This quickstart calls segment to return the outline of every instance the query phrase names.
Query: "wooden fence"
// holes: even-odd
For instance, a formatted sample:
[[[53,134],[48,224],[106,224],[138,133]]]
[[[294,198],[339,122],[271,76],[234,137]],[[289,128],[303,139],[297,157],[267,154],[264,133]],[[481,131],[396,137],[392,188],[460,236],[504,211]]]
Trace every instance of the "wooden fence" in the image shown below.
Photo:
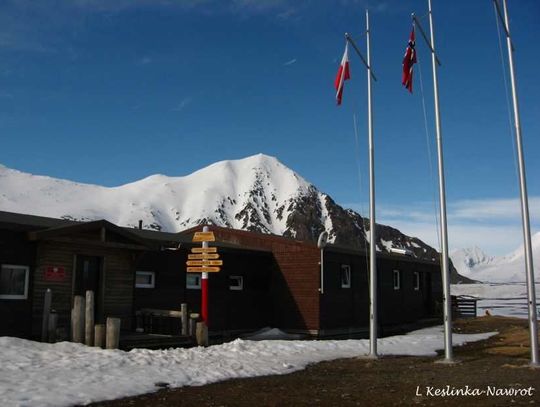
[[[452,311],[452,315],[453,319],[462,318],[473,318],[477,316],[477,300],[476,298],[460,296],[451,296]]]

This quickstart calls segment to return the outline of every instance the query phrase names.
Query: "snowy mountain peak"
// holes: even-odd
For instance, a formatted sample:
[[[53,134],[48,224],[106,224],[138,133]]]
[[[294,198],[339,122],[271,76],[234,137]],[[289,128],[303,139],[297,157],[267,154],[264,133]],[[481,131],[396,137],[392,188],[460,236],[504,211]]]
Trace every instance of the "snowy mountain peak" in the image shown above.
[[[155,174],[138,181],[112,188],[108,188],[29,174],[3,167],[0,173],[0,210],[29,213],[39,215],[83,220],[103,218],[124,226],[135,226],[141,218],[146,227],[160,230],[177,231],[203,223],[212,223],[227,227],[252,230],[267,233],[296,235],[297,231],[287,225],[288,216],[295,210],[295,202],[310,194],[322,194],[312,185],[274,158],[262,153],[239,160],[221,161],[182,177],[171,177]]]
[[[365,248],[368,224],[358,213],[341,207],[331,198],[274,157],[258,154],[243,159],[220,161],[185,176],[173,177],[156,174],[135,182],[112,188],[79,183],[42,176],[37,176],[5,168],[0,168],[0,210],[76,220],[87,220],[106,219],[120,226],[136,227],[141,219],[145,228],[175,232],[206,223],[226,227],[279,235],[316,242],[320,232],[328,232],[329,242],[351,247]],[[383,225],[377,225],[377,249],[386,250],[390,247],[402,247],[413,251],[416,257],[430,260],[438,258],[437,252],[419,240],[403,235],[399,230]]]
[[[478,265],[482,264],[486,264],[490,263],[493,259],[493,257],[488,255],[478,247],[474,246],[475,247],[456,250],[451,252],[450,255],[455,265],[459,269],[456,263],[462,264],[469,268],[472,268]]]
[[[504,257],[509,261],[515,261],[524,258],[524,244],[521,244],[519,248]],[[531,235],[531,246],[534,257],[534,253],[540,253],[540,232]]]
[[[452,251],[450,254],[451,259],[459,274],[475,280],[486,282],[521,282],[525,281],[525,265],[524,246],[522,245],[517,249],[508,255],[497,257],[487,256],[482,250],[477,247]],[[532,243],[533,262],[536,282],[540,280],[540,231],[531,237]]]

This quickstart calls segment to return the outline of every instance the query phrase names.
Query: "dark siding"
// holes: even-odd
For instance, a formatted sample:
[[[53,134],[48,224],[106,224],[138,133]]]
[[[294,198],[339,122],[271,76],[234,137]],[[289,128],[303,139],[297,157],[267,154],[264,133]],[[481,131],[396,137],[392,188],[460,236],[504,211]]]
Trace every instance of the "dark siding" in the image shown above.
[[[256,249],[262,249],[272,251],[277,267],[272,277],[272,295],[274,307],[273,314],[273,326],[285,329],[296,329],[317,331],[319,327],[319,251],[314,244],[294,240],[272,235],[259,234],[231,229],[211,227],[209,230],[213,230],[218,241],[233,243]]]
[[[436,302],[440,300],[440,270],[438,265],[432,265],[415,261],[384,257],[377,259],[378,291],[378,324],[384,326],[411,323],[421,319],[435,316],[437,308]],[[325,255],[325,291],[321,298],[321,330],[336,330],[362,327],[367,328],[369,324],[369,263],[367,258],[361,254],[355,255],[339,252],[327,251]],[[341,264],[347,264],[351,266],[351,288],[341,288]],[[393,270],[400,270],[400,290],[394,290]],[[420,272],[420,290],[414,290],[414,271]]]
[[[368,266],[364,257],[343,254],[327,253],[325,257],[324,282],[324,293],[321,297],[321,329],[335,329],[353,327],[362,327],[367,325],[369,320]],[[341,288],[341,266],[342,264],[351,266],[351,288]]]
[[[30,266],[29,275],[28,297],[26,300],[16,299],[0,299],[0,332],[0,336],[13,336],[27,338],[31,336],[32,295],[33,283],[33,275],[35,268],[35,244],[31,243],[27,241],[25,232],[18,232],[6,230],[0,230],[0,264],[9,264]]]
[[[383,325],[394,325],[413,322],[420,319],[434,316],[434,300],[438,297],[433,291],[434,285],[428,287],[425,282],[431,278],[433,283],[437,283],[437,276],[440,271],[438,265],[434,265],[389,259],[379,259],[378,265],[380,280],[380,292],[379,311],[380,323]],[[393,283],[393,270],[400,270],[400,289],[395,291]],[[414,272],[420,272],[421,279],[420,290],[414,290]]]
[[[110,248],[80,243],[63,243],[51,241],[39,242],[38,249],[33,297],[33,316],[32,331],[34,336],[40,334],[44,295],[47,288],[52,289],[52,308],[58,312],[58,327],[63,329],[65,337],[69,334],[73,286],[73,270],[76,255],[102,257],[102,267],[101,282],[102,291],[100,309],[103,309],[103,315],[96,315],[96,321],[104,321],[106,317],[118,317],[122,319],[122,329],[130,329],[132,324],[132,315],[134,283],[134,274],[133,261],[136,254],[127,250]],[[65,269],[65,280],[61,282],[44,281],[44,274],[47,266],[59,266]]]
[[[247,252],[241,253],[224,253],[222,257],[225,262],[221,273],[210,273],[209,288],[209,296],[210,306],[209,310],[210,330],[237,330],[261,328],[270,324],[271,303],[270,292],[271,264],[272,260],[270,255],[259,255]],[[230,276],[243,276],[243,290],[230,290]]]
[[[58,316],[58,326],[65,332],[60,336],[67,336],[69,332],[71,305],[73,264],[74,260],[73,253],[70,247],[47,242],[38,243],[36,267],[34,277],[33,304],[32,331],[33,336],[37,337],[40,335],[45,291],[49,287],[52,292],[52,298],[51,309],[57,310]],[[63,267],[65,271],[65,277],[64,281],[45,281],[44,274],[48,266]]]
[[[180,251],[165,251],[145,252],[137,264],[136,271],[149,271],[155,273],[155,288],[135,288],[134,306],[135,310],[146,308],[180,310],[181,303],[184,302],[192,303],[194,298],[188,298],[188,293],[185,287],[185,263],[187,259],[187,253],[184,249]]]
[[[271,254],[242,250],[228,250],[219,252],[224,264],[221,271],[217,273],[209,273],[209,323],[211,331],[257,329],[271,324],[271,313],[270,282],[273,264],[273,260]],[[155,275],[155,288],[135,288],[135,309],[147,308],[179,310],[182,302],[188,303],[189,312],[200,312],[201,302],[201,289],[186,289],[186,263],[188,251],[184,250],[174,251],[149,252],[144,255],[137,265],[137,270],[144,271],[153,271]],[[229,277],[232,275],[242,276],[244,289],[240,291],[229,290]]]
[[[131,329],[132,325],[133,311],[134,285],[134,254],[125,250],[111,250],[104,252],[104,293],[103,297],[104,317],[117,317],[122,319],[122,329]]]

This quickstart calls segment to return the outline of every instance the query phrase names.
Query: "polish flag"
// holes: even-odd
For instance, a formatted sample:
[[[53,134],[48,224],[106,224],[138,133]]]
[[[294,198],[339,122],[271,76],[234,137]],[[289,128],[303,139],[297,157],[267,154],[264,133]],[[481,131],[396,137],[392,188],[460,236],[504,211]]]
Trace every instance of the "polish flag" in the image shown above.
[[[412,93],[413,67],[413,66],[417,61],[416,57],[415,44],[415,30],[413,26],[407,48],[406,49],[403,61],[403,67],[402,84]]]
[[[336,97],[337,105],[340,105],[342,101],[342,97],[344,84],[344,81],[350,79],[349,65],[348,48],[348,42],[347,42],[340,66],[337,73],[335,80]]]

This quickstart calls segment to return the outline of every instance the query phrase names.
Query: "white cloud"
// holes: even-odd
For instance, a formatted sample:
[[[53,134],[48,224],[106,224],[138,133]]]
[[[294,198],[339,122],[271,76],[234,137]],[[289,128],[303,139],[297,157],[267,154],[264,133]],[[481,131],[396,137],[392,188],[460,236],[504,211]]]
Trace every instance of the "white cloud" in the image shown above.
[[[190,104],[191,104],[192,100],[190,97],[185,97],[185,98],[181,100],[181,101],[178,105],[171,109],[171,110],[175,112],[179,112],[183,110]]]
[[[297,62],[297,59],[295,58],[292,59],[284,63],[283,62],[283,66],[289,66]]]
[[[457,219],[468,220],[497,220],[501,221],[521,219],[521,207],[519,199],[497,199],[493,200],[485,199],[481,200],[468,200],[460,201],[452,205],[451,209],[453,214]],[[531,218],[540,219],[540,197],[533,197],[529,199],[529,209]]]
[[[152,58],[151,58],[147,56],[140,58],[137,63],[140,65],[147,65],[151,63],[152,63]]]
[[[474,246],[478,246],[491,255],[503,255],[511,252],[523,243],[520,203],[519,199],[480,199],[476,200],[463,200],[447,203],[448,242],[450,250]],[[440,247],[438,234],[439,228],[437,219],[439,209],[431,203],[425,202],[418,202],[399,206],[378,205],[377,210],[377,222],[395,227],[408,235],[417,237],[435,248]],[[540,197],[529,197],[529,203],[530,219],[532,232],[540,230]],[[356,210],[365,216],[368,212],[368,204],[343,205]]]

